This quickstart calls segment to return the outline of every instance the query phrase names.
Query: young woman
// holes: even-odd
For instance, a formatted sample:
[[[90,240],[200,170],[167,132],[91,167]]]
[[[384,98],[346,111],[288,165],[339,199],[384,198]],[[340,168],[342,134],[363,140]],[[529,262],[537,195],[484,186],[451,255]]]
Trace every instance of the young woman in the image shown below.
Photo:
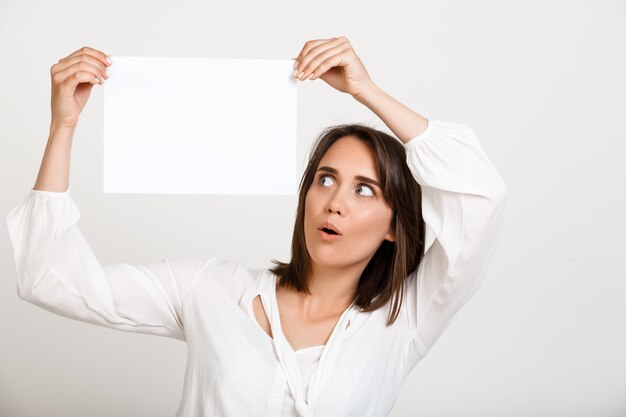
[[[93,86],[105,82],[110,63],[106,54],[86,46],[52,65],[52,111],[50,135],[36,184],[23,201],[8,214],[7,223],[15,257],[19,297],[58,314],[97,325],[176,338],[188,342],[188,359],[182,399],[176,416],[322,416],[387,416],[396,400],[402,382],[480,286],[496,245],[505,204],[506,186],[469,127],[457,123],[428,120],[396,101],[375,85],[346,37],[307,41],[296,58],[294,75],[299,80],[321,80],[339,91],[347,93],[376,113],[398,138],[359,124],[329,127],[317,138],[301,183],[292,246],[292,259],[288,264],[276,261],[273,269],[250,269],[235,261],[215,259],[166,260],[148,265],[113,264],[101,266],[77,225],[81,213],[70,195],[69,165],[73,132]]]

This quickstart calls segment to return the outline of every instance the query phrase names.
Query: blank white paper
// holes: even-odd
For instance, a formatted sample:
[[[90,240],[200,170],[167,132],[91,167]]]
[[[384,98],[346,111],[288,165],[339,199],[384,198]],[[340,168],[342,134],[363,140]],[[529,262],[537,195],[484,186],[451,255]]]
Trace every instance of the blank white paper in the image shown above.
[[[292,75],[294,61],[288,60],[135,57],[111,56],[113,64],[108,68],[109,77],[104,84],[104,113],[103,192],[108,193],[228,194],[259,195],[293,195],[297,193],[296,164],[297,81]]]

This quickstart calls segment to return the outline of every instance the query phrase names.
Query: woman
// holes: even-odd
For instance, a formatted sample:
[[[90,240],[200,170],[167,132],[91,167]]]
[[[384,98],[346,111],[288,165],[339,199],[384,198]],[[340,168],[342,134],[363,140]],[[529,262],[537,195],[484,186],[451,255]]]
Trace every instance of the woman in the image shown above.
[[[290,263],[275,262],[274,269],[249,269],[235,261],[214,259],[194,260],[168,260],[148,265],[100,264],[76,224],[81,214],[70,195],[69,164],[73,132],[93,86],[106,82],[108,57],[99,51],[85,46],[52,66],[52,119],[49,139],[35,187],[6,217],[17,268],[19,297],[63,316],[116,329],[167,336],[186,341],[189,355],[181,404],[176,416],[386,416],[391,410],[403,381],[479,287],[495,247],[505,202],[506,186],[469,127],[456,123],[427,120],[393,99],[374,84],[348,40],[341,37],[308,41],[294,60],[297,80],[322,80],[337,90],[349,94],[376,113],[400,140],[360,124],[329,127],[317,139],[301,183]]]

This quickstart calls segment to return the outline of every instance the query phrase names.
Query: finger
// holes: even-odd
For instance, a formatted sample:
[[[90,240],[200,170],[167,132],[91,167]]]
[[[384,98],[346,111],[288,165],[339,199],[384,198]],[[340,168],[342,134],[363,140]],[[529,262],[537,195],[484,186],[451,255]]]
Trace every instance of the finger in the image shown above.
[[[307,41],[296,58],[296,62],[297,60],[299,62],[302,58],[304,56],[313,48],[325,42],[336,39],[334,38],[330,38],[332,39],[320,39]]]
[[[100,71],[98,67],[86,61],[81,60],[69,66],[64,70],[59,72],[53,76],[53,81],[57,83],[63,83],[67,78],[71,76],[75,73],[80,71],[93,73],[91,74],[97,78],[99,83],[104,83],[104,78]]]
[[[102,84],[104,80],[103,76],[100,74],[100,70],[96,66],[85,61],[80,61],[71,65],[64,70],[55,74],[52,78],[54,83],[60,84],[64,82],[78,72],[88,72],[98,79],[98,83]]]
[[[66,57],[58,61],[61,62],[71,58],[72,57],[82,54],[88,54],[92,56],[100,61],[105,65],[110,65],[110,62],[108,60],[108,56],[101,51],[95,49],[90,47],[84,46],[84,47],[74,52]]]
[[[94,74],[88,71],[78,71],[67,77],[61,85],[61,87],[64,91],[66,89],[73,92],[79,83],[89,83],[93,85],[100,84],[98,78],[94,76]]]
[[[92,56],[100,61],[105,65],[108,66],[111,64],[108,60],[108,55],[96,49],[86,46],[76,51],[64,58],[63,57],[59,62],[65,61],[72,57],[82,54],[87,54]]]
[[[316,55],[337,45],[337,41],[335,37],[333,39],[325,41],[312,45],[308,45],[306,52],[303,50],[299,58],[296,63],[295,67],[298,74],[305,68]]]
[[[99,71],[103,78],[108,79],[108,75],[106,70],[106,66],[102,64],[102,62],[90,55],[86,54],[81,54],[68,59],[53,65],[51,69],[51,74],[53,75],[57,73],[62,72],[70,66],[79,62],[87,62],[97,67]]]
[[[331,40],[321,43],[310,48],[307,53],[304,54],[296,64],[296,70],[297,78],[304,79],[306,78],[302,78],[307,71],[306,70],[311,68],[310,66],[313,61],[318,58],[319,55],[329,50],[330,49],[335,48],[343,44],[343,38],[332,38]]]
[[[341,65],[342,61],[345,57],[346,48],[342,51],[333,55],[329,56],[323,61],[307,75],[307,73],[303,74],[303,79],[307,79],[313,80],[317,78],[325,73],[330,69],[336,66]]]
[[[349,49],[341,44],[340,45],[331,47],[320,53],[314,56],[309,58],[310,60],[302,69],[298,76],[299,79],[304,80],[311,76],[315,72],[318,76],[329,69],[327,68],[322,72],[318,71],[318,67],[330,57],[342,54]],[[336,61],[337,66],[341,61]]]

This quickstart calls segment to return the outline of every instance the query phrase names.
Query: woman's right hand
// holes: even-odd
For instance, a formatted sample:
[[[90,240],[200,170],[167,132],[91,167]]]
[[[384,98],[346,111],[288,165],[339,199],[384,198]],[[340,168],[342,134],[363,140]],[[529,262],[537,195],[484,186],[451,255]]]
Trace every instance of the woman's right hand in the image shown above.
[[[94,84],[104,84],[104,80],[109,78],[106,68],[111,64],[106,54],[95,49],[86,46],[61,59],[50,68],[52,82],[51,105],[52,117],[51,124],[60,127],[75,127],[78,121],[78,117],[85,106]]]

